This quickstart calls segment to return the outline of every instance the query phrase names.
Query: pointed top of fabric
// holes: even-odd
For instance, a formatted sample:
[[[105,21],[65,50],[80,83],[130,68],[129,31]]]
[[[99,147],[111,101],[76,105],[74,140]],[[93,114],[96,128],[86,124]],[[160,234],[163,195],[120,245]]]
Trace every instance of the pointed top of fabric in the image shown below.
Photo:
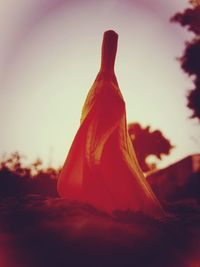
[[[114,67],[116,55],[118,42],[118,35],[115,31],[111,30],[109,30],[105,32],[104,33],[102,45],[101,63],[101,67],[100,72],[107,72],[114,73]]]

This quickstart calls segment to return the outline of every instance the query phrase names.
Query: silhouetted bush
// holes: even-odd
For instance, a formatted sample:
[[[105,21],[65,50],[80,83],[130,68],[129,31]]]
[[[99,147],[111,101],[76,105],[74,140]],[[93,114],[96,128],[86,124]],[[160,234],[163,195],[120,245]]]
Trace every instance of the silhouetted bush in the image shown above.
[[[58,197],[56,189],[57,179],[60,170],[56,170],[52,168],[41,169],[42,161],[38,159],[28,167],[24,167],[22,164],[22,157],[17,151],[8,158],[1,161],[0,168],[0,197],[13,196],[20,195],[33,194],[37,194],[54,197]]]

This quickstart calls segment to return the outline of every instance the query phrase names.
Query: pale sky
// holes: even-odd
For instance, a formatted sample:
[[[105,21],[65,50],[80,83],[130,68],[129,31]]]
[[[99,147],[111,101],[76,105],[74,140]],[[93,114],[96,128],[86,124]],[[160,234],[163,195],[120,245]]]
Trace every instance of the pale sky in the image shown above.
[[[188,5],[186,0],[172,0],[168,1],[158,0],[100,0],[76,0],[72,1],[62,0],[1,0],[0,5],[0,75],[1,79],[0,96],[0,123],[1,127],[0,146],[0,155],[9,154],[15,150],[27,156],[27,161],[32,161],[39,157],[48,165],[58,166],[63,164],[75,134],[79,126],[80,115],[83,103],[99,69],[101,46],[103,32],[109,29],[115,30],[119,34],[118,49],[115,69],[119,84],[126,103],[128,122],[139,122],[144,126],[151,125],[153,130],[160,129],[176,148],[172,152],[171,156],[164,157],[160,167],[168,165],[186,156],[200,151],[199,125],[196,120],[188,120],[191,113],[186,106],[186,97],[188,89],[192,88],[192,84],[189,78],[181,70],[176,58],[181,55],[184,48],[184,42],[190,39],[192,35],[178,25],[170,23],[169,20],[176,12],[181,11]]]

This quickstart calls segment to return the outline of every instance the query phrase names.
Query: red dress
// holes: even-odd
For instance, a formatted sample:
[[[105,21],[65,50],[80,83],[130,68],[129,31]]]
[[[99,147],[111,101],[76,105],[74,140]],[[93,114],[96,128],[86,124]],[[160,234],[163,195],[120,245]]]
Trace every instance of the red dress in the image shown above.
[[[93,85],[88,94],[83,108],[80,127],[75,137],[58,180],[58,192],[61,197],[90,204],[99,209],[109,212],[116,210],[123,210],[142,211],[152,216],[159,216],[163,213],[160,205],[145,178],[139,166],[127,129],[125,103],[121,94],[114,72],[114,64],[117,46],[118,35],[113,31],[108,31],[104,33],[104,38],[102,48],[102,62],[100,71]]]

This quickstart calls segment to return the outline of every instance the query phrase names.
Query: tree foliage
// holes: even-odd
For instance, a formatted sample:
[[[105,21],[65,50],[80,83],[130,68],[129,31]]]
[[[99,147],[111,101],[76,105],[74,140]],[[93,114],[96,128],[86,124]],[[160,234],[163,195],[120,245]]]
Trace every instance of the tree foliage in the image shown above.
[[[200,5],[194,4],[193,3],[193,7],[187,9],[182,13],[177,13],[170,21],[178,23],[182,26],[185,27],[194,34],[194,38],[190,41],[186,42],[185,49],[182,56],[180,59],[181,68],[190,76],[192,77],[193,81],[194,87],[189,91],[187,96],[188,102],[187,106],[192,110],[191,118],[197,118],[200,122]]]
[[[158,159],[161,160],[162,156],[165,155],[169,155],[171,150],[173,147],[168,139],[166,139],[161,131],[157,130],[152,131],[150,127],[151,126],[149,126],[142,128],[142,126],[138,123],[131,123],[128,128],[129,134],[131,138],[133,146],[135,150],[140,166],[144,172],[150,170],[150,166],[147,162],[147,158],[150,156],[154,156]]]
[[[58,196],[57,195],[56,185],[57,183],[57,179],[60,169],[55,169],[51,167],[45,168],[41,165],[43,164],[41,160],[37,159],[29,166],[24,166],[22,160],[23,162],[24,157],[17,152],[11,154],[8,158],[3,158],[0,163],[0,197],[19,195],[36,194],[54,197]]]

